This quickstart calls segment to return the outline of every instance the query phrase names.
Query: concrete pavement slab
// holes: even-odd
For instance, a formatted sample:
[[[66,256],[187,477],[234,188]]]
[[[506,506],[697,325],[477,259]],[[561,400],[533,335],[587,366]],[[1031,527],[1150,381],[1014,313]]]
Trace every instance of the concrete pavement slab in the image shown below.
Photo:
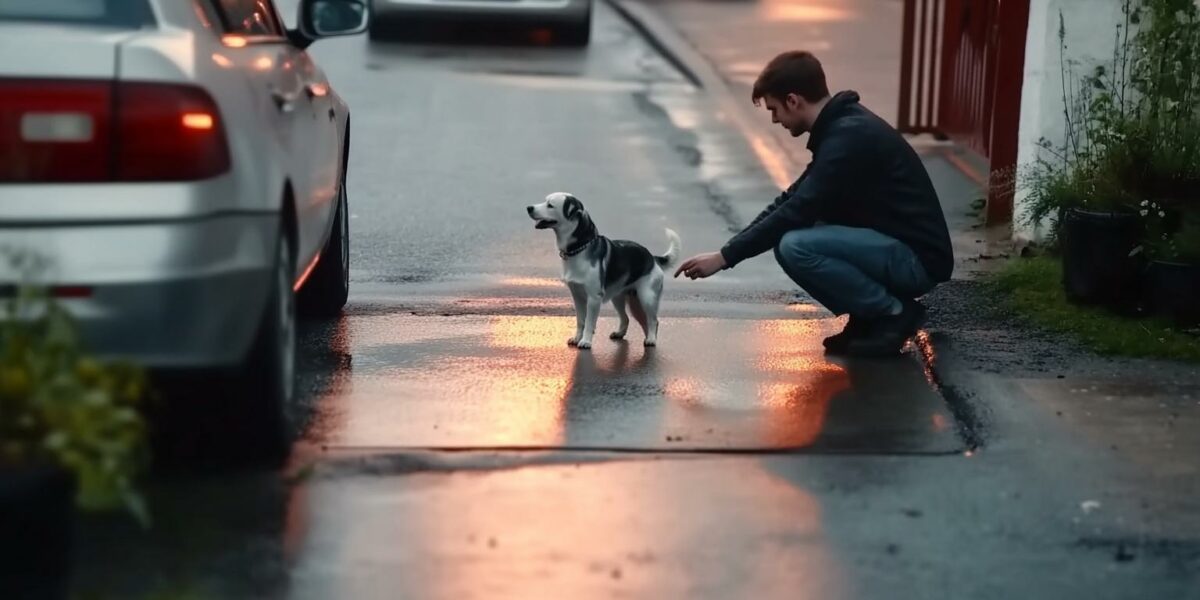
[[[417,316],[405,313],[349,317],[341,334],[355,350],[352,363],[332,373],[328,389],[316,389],[314,432],[307,440],[324,448],[577,448],[676,451],[750,451],[787,450],[869,453],[957,453],[964,447],[944,402],[926,380],[916,358],[871,361],[827,359],[819,341],[840,326],[803,304],[767,309],[760,306],[728,319],[714,315],[714,305],[696,306],[692,316],[676,317],[668,307],[660,328],[659,348],[643,348],[636,323],[624,341],[607,339],[617,322],[612,314],[602,316],[592,351],[579,351],[565,345],[575,326],[564,300],[539,302],[552,314],[505,314],[507,302],[489,305],[487,315]]]

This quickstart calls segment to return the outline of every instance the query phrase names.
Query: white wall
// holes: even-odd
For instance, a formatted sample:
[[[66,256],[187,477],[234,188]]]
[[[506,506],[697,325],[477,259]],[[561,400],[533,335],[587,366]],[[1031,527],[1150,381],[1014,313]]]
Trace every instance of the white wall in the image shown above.
[[[1038,139],[1045,138],[1056,146],[1064,142],[1065,130],[1060,54],[1059,25],[1060,9],[1066,26],[1066,60],[1076,60],[1080,63],[1074,67],[1076,77],[1089,73],[1096,64],[1112,62],[1117,24],[1123,24],[1122,0],[1031,0],[1025,59],[1024,77],[1018,138],[1018,176],[1014,210],[1014,238],[1025,241],[1039,239],[1043,228],[1032,228],[1023,224],[1027,192],[1022,189],[1028,166],[1036,161],[1039,152]]]

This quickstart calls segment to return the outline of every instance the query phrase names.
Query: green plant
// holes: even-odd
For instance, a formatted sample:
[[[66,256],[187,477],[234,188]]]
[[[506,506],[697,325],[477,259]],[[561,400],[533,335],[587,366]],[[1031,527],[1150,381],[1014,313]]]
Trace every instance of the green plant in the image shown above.
[[[1192,210],[1180,213],[1177,219],[1172,219],[1170,215],[1157,204],[1149,202],[1148,209],[1143,209],[1142,215],[1147,227],[1144,249],[1150,258],[1166,261],[1200,265],[1200,211]]]
[[[105,364],[91,357],[84,351],[76,324],[66,310],[36,286],[22,285],[7,303],[0,324],[0,466],[50,464],[72,471],[78,483],[77,503],[83,509],[105,509],[122,505],[144,524],[148,522],[148,512],[135,484],[146,462],[147,452],[146,427],[137,406],[147,395],[147,381],[141,370],[129,364]],[[24,272],[35,262],[22,258],[14,258]]]
[[[1139,12],[1134,0],[1123,0],[1124,22],[1117,26],[1112,63],[1093,67],[1086,76],[1078,77],[1074,71],[1079,62],[1067,59],[1066,21],[1060,10],[1058,31],[1064,124],[1063,141],[1057,145],[1044,138],[1038,142],[1041,151],[1034,164],[1028,168],[1024,183],[1030,208],[1024,215],[1026,222],[1036,226],[1048,218],[1052,218],[1051,237],[1057,233],[1057,216],[1066,208],[1085,208],[1097,210],[1131,210],[1134,199],[1119,182],[1119,170],[1113,170],[1113,164],[1122,161],[1127,150],[1128,122],[1137,109],[1132,72],[1132,48],[1129,31],[1139,22]]]
[[[1200,221],[1200,109],[1196,106],[1200,98],[1200,8],[1191,0],[1142,0],[1139,10],[1144,19],[1133,41],[1135,56],[1132,79],[1138,93],[1136,118],[1128,124],[1128,159],[1115,167],[1127,189],[1141,198],[1146,237],[1144,247],[1149,258],[1200,263],[1198,244]]]
[[[1073,340],[1091,350],[1104,355],[1169,359],[1200,363],[1200,336],[1181,330],[1165,320],[1157,318],[1132,319],[1116,315],[1100,307],[1077,306],[1068,301],[1062,288],[1062,263],[1051,256],[1012,259],[987,279],[988,286],[1000,301],[996,309],[1015,314],[1031,324]]]
[[[1191,213],[1200,212],[1200,9],[1193,0],[1122,0],[1123,22],[1117,25],[1111,61],[1091,68],[1086,76],[1075,77],[1077,62],[1067,59],[1066,22],[1060,11],[1059,36],[1065,130],[1061,145],[1041,140],[1041,153],[1025,179],[1031,209],[1024,215],[1029,224],[1037,225],[1052,218],[1051,237],[1058,231],[1054,219],[1064,208],[1087,208],[1101,210],[1138,210],[1145,219],[1146,238],[1144,248],[1151,257],[1180,256],[1189,253],[1191,229],[1180,229],[1180,222],[1192,220]],[[1173,240],[1179,234],[1187,239]]]

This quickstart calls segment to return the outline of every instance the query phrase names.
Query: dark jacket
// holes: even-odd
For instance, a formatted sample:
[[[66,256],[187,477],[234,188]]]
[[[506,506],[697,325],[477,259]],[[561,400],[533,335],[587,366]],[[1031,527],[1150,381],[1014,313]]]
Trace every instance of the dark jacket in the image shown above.
[[[817,222],[873,229],[903,242],[913,250],[934,282],[948,281],[953,269],[953,253],[944,214],[929,176],[916,152],[893,127],[861,105],[857,92],[847,91],[835,95],[823,109],[811,131],[808,145],[813,159],[801,177],[720,250],[729,267],[774,248],[788,231],[812,226]]]

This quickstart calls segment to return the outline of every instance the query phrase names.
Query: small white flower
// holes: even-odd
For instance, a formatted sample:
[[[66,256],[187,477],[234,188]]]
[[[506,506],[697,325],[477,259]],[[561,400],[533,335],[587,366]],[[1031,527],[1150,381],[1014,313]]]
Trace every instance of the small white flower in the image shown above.
[[[1148,215],[1149,211],[1144,209],[1140,211],[1140,215],[1143,217],[1145,217]]]
[[[1141,202],[1141,206],[1145,207],[1146,206],[1150,203],[1149,202],[1148,200],[1144,200]]]
[[[1159,210],[1158,215],[1160,218],[1165,218],[1166,214],[1165,211],[1160,211]]]

